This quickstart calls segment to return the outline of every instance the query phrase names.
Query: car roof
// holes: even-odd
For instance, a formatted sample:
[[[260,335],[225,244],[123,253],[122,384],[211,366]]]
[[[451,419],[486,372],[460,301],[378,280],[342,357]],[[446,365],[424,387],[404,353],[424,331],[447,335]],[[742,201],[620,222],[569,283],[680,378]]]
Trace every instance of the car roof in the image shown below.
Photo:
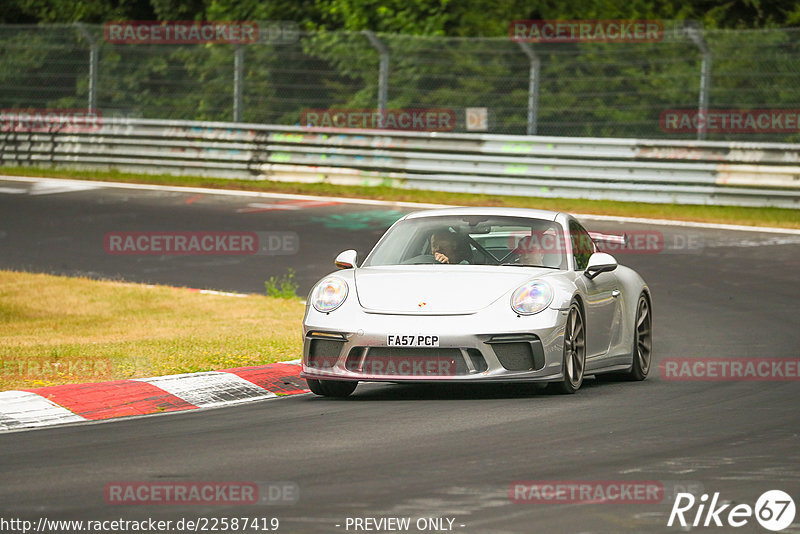
[[[488,207],[455,207],[453,208],[447,208],[418,211],[407,214],[403,219],[409,219],[442,216],[466,216],[483,215],[500,216],[519,217],[553,221],[560,215],[560,212],[545,210],[522,208]]]

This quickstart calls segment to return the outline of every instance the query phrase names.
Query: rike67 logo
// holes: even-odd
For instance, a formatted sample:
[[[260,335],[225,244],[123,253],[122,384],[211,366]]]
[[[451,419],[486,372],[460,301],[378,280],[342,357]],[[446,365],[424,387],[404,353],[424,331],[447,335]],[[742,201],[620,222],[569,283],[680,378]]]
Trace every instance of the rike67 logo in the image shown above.
[[[674,502],[667,526],[696,527],[724,526],[736,528],[747,525],[754,518],[765,529],[776,532],[782,531],[791,525],[795,517],[795,504],[791,496],[780,490],[769,490],[762,494],[757,500],[754,507],[748,504],[735,504],[725,501],[721,501],[719,492],[715,492],[709,502],[709,496],[703,493],[698,500],[692,493],[679,493]]]

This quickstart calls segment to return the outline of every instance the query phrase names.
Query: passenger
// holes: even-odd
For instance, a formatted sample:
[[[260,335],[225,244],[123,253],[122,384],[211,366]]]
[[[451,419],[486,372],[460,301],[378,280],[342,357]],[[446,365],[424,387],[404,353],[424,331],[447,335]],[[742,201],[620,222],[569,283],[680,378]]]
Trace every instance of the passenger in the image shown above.
[[[525,265],[551,267],[559,267],[562,262],[561,246],[554,230],[549,229],[543,232],[534,232],[532,235],[521,238],[513,252],[517,257],[517,263]]]
[[[469,246],[465,239],[459,234],[452,232],[447,229],[435,231],[431,236],[430,241],[431,251],[436,261],[440,263],[455,264],[468,264],[471,253]]]
[[[543,264],[544,258],[544,254],[542,248],[532,236],[526,236],[520,240],[514,252],[518,258],[518,263],[528,265],[534,265],[539,266]]]

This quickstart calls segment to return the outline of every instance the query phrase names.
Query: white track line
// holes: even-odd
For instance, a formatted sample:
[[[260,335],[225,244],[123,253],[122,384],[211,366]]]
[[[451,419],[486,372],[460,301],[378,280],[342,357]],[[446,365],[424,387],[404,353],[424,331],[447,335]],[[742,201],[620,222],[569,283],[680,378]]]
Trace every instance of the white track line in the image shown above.
[[[611,216],[588,214],[582,214],[572,213],[576,218],[581,219],[608,221],[614,221],[655,225],[664,226],[670,226],[739,231],[775,233],[794,235],[800,235],[800,229],[796,229],[739,225],[685,221],[664,219],[653,219],[633,217]],[[798,218],[800,218],[800,211],[798,211]]]
[[[126,189],[164,191],[216,195],[284,199],[324,201],[333,201],[341,203],[371,205],[431,208],[453,207],[448,205],[420,203],[339,197],[324,197],[320,196],[248,191],[209,188],[128,183],[120,182],[93,181],[70,179],[35,177],[28,177],[0,175],[0,181],[6,180],[33,183],[52,180],[69,182],[77,186],[87,184],[95,184],[99,187],[106,187]]]
[[[233,297],[243,298],[250,296],[247,294],[231,292],[227,292],[214,290],[200,289],[198,292],[202,294]]]
[[[176,192],[231,196],[307,200],[325,200],[348,204],[405,207],[424,209],[458,207],[454,205],[361,199],[338,197],[331,197],[220,189],[144,184],[53,178],[12,176],[0,175],[0,180],[34,183],[44,181],[51,181],[70,182],[77,186],[88,186],[93,183],[98,187],[107,187],[111,188]],[[626,222],[666,226],[671,226],[739,231],[774,233],[800,235],[800,229],[795,229],[697,222],[662,219],[654,219],[633,217],[581,214],[573,213],[579,219]]]

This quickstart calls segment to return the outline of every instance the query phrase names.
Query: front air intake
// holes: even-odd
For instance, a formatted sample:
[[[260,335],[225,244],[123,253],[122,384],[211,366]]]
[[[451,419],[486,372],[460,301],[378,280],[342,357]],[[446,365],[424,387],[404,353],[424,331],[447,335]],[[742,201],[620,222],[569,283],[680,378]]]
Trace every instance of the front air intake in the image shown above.
[[[345,341],[331,339],[315,338],[307,339],[309,346],[308,351],[307,366],[314,369],[327,370],[332,369],[338,359]]]
[[[501,365],[506,369],[512,371],[532,371],[542,369],[545,363],[543,347],[538,337],[532,334],[511,334],[494,336],[486,343],[491,345]]]

